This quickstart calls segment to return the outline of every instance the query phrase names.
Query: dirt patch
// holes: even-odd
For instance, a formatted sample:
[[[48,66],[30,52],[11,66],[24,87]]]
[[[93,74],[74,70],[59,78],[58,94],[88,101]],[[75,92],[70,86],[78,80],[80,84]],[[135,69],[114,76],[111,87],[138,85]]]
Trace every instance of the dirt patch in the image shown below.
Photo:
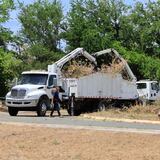
[[[6,112],[7,111],[7,107],[5,106],[5,102],[3,101],[4,102],[0,101],[0,112]]]
[[[160,145],[159,141],[160,135],[141,134],[123,133],[116,133],[100,131],[82,130],[60,129],[46,128],[34,127],[24,126],[26,127],[11,125],[4,125],[0,124],[0,160],[6,160],[10,159],[15,160],[33,160],[37,159],[42,160],[61,160],[59,159],[68,160],[105,160],[103,159],[112,160],[133,160],[137,159],[142,160],[155,160],[159,159],[160,155],[159,149]]]

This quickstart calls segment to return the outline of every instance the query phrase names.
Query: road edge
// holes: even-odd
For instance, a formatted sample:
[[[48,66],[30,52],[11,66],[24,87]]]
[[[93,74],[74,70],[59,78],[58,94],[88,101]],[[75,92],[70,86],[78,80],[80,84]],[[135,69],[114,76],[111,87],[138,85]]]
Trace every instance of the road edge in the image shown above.
[[[90,119],[102,121],[109,121],[122,122],[135,123],[139,123],[154,124],[160,124],[160,121],[156,121],[146,120],[130,119],[115,118],[109,118],[97,116],[84,115],[80,116],[87,119]]]
[[[8,125],[13,125],[22,127],[26,126],[31,127],[40,127],[47,128],[64,129],[82,130],[99,131],[106,131],[116,133],[130,133],[145,134],[149,134],[160,135],[160,130],[156,130],[150,129],[152,130],[140,129],[136,129],[120,128],[106,127],[84,126],[65,125],[59,124],[42,124],[30,123],[14,122],[0,122],[0,126],[1,124]]]

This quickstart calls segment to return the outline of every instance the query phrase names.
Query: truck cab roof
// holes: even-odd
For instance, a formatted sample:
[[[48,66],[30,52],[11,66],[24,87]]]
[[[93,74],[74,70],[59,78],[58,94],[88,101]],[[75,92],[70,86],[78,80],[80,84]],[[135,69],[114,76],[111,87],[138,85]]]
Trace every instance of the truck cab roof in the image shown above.
[[[145,80],[141,80],[139,81],[135,82],[137,83],[157,83],[157,81]]]
[[[25,71],[21,73],[23,74],[49,74],[49,72],[44,70],[32,70],[30,71]],[[56,74],[56,73],[55,72],[55,74]]]

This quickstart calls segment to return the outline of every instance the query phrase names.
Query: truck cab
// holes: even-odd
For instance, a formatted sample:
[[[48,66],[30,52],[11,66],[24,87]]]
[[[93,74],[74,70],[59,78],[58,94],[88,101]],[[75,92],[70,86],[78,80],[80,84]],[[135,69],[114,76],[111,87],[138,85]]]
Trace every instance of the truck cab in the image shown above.
[[[11,91],[7,93],[6,98],[6,106],[8,107],[8,111],[11,116],[16,116],[19,110],[20,111],[28,111],[32,110],[37,111],[37,115],[40,116],[44,116],[47,110],[50,106],[50,101],[52,97],[51,92],[52,87],[57,85],[57,75],[56,73],[52,73],[45,71],[26,71],[28,72],[23,72],[21,78],[19,82],[16,86],[12,87]]]
[[[159,85],[157,81],[143,80],[139,80],[141,81],[136,82],[137,86],[137,89],[140,99],[146,100],[151,102],[152,101],[158,100],[160,98]]]

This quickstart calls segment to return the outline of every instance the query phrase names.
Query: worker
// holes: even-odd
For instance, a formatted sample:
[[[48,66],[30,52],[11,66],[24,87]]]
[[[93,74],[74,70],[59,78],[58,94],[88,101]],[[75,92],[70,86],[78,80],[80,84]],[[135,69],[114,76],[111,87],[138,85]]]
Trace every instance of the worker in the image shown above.
[[[58,113],[59,117],[63,117],[62,116],[60,112],[60,105],[61,101],[59,97],[59,87],[53,87],[52,91],[51,92],[53,97],[51,101],[51,105],[54,106],[50,108],[52,108],[50,115],[51,118],[52,116],[54,111],[56,110]]]

